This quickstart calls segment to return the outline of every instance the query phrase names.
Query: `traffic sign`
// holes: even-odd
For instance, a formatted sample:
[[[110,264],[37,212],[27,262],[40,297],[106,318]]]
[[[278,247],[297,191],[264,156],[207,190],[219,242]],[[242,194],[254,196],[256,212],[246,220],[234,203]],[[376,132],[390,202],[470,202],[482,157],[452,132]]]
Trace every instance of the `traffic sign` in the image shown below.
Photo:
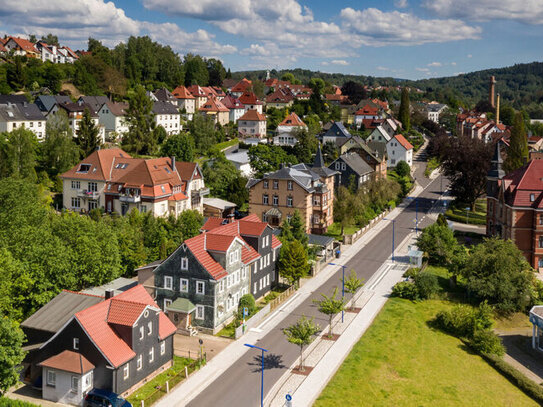
[[[249,308],[245,307],[243,309],[243,314],[244,316],[248,316],[248,309]]]

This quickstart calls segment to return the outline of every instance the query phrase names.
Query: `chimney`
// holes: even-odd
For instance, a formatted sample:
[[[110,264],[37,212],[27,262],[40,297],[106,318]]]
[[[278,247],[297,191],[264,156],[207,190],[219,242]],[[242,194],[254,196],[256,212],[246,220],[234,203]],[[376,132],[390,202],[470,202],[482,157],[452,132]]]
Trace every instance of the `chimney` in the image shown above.
[[[495,106],[495,102],[494,98],[495,92],[495,85],[496,83],[495,76],[491,76],[490,78],[489,97],[489,101],[490,105],[494,108]]]
[[[496,124],[499,124],[500,122],[500,95],[498,92],[497,96],[496,109]]]
[[[176,163],[175,156],[171,156],[171,166],[173,171],[176,171]]]
[[[105,299],[107,300],[113,297],[114,295],[114,290],[113,290],[107,289],[109,290],[105,290]]]

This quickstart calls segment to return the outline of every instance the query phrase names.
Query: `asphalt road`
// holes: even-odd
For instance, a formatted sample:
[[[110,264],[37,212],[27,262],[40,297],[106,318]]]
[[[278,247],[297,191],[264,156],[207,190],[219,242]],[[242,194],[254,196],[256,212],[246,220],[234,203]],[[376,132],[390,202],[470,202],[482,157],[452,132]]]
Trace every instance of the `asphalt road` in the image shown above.
[[[237,406],[256,406],[260,403],[261,353],[256,350],[250,350],[233,364],[187,405],[200,407],[205,406],[224,407]],[[282,330],[295,322],[303,315],[314,318],[323,328],[329,321],[324,315],[319,313],[313,300],[321,299],[321,293],[331,294],[336,286],[341,286],[341,268],[315,292],[292,312],[277,326],[258,342],[257,345],[269,350],[265,358],[264,398],[273,386],[293,363],[299,355],[299,347],[287,342]],[[347,273],[354,269],[359,277],[367,282],[391,254],[392,242],[392,222],[345,264]],[[424,177],[425,157],[422,153],[416,162],[414,176],[425,190],[417,197],[419,220],[431,209],[434,200],[439,199],[441,183],[440,176],[431,182]],[[414,228],[416,204],[413,200],[396,218],[395,227],[395,241],[398,245]],[[419,223],[419,228],[429,225],[428,218]],[[443,188],[447,182],[443,178]]]

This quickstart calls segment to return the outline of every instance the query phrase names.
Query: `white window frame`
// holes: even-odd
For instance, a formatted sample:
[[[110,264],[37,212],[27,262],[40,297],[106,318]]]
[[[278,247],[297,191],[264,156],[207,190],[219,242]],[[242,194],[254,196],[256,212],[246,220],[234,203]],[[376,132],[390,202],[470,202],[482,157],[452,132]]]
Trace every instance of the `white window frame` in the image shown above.
[[[71,392],[76,393],[78,393],[79,387],[80,378],[77,376],[72,375],[71,378]],[[75,388],[74,385],[74,379],[75,381]]]
[[[187,279],[181,278],[180,281],[180,292],[188,293],[189,289],[189,280]]]
[[[125,380],[129,378],[129,363],[128,363],[124,366],[123,371],[123,379]]]
[[[140,326],[142,327],[139,327],[139,339],[142,340],[143,340],[144,336],[144,330],[145,332],[144,326]]]
[[[140,354],[137,359],[137,369],[138,371],[142,369],[143,367],[143,356],[144,355]]]
[[[186,257],[182,257],[181,260],[181,270],[185,271],[188,270],[188,258]]]
[[[149,363],[152,363],[154,360],[154,347],[151,347],[149,351]]]
[[[79,190],[80,188],[80,181],[76,180],[72,180],[71,183],[71,189],[74,190]]]
[[[203,295],[205,294],[205,283],[206,282],[197,280],[196,283],[196,294]],[[201,290],[199,289],[200,285],[200,283],[202,288]]]
[[[83,378],[83,386],[82,390],[84,391],[92,387],[93,383],[93,371],[88,372]]]
[[[256,293],[257,291],[257,282],[254,282],[253,293]]]
[[[246,266],[243,266],[242,269],[242,273],[241,277],[244,279],[246,278],[247,274]]]
[[[172,301],[171,299],[165,298],[164,301],[164,307],[165,311],[166,309],[170,304],[171,306]]]
[[[73,349],[75,350],[79,350],[79,338],[74,337],[73,340]]]
[[[47,372],[46,382],[47,386],[56,387],[56,372],[48,369]]]
[[[148,328],[147,333],[148,336],[152,334],[153,330],[153,326],[152,321],[149,321],[147,327]]]
[[[166,347],[165,345],[165,341],[162,341],[160,344],[160,354],[163,355],[165,354]]]
[[[164,288],[166,289],[173,290],[173,277],[171,276],[164,276]]]
[[[195,319],[204,320],[205,318],[205,309],[203,305],[198,305],[200,304],[196,305]]]

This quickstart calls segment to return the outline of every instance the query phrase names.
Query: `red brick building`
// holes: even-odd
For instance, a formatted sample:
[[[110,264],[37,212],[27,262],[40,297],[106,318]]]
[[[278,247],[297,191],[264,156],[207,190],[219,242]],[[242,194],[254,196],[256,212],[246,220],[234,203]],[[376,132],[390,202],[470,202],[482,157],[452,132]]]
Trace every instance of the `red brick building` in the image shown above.
[[[543,160],[531,160],[525,166],[506,175],[501,168],[502,161],[498,146],[492,160],[492,166],[487,177],[487,236],[497,235],[505,239],[511,239],[524,254],[528,261],[536,270],[543,271]]]

